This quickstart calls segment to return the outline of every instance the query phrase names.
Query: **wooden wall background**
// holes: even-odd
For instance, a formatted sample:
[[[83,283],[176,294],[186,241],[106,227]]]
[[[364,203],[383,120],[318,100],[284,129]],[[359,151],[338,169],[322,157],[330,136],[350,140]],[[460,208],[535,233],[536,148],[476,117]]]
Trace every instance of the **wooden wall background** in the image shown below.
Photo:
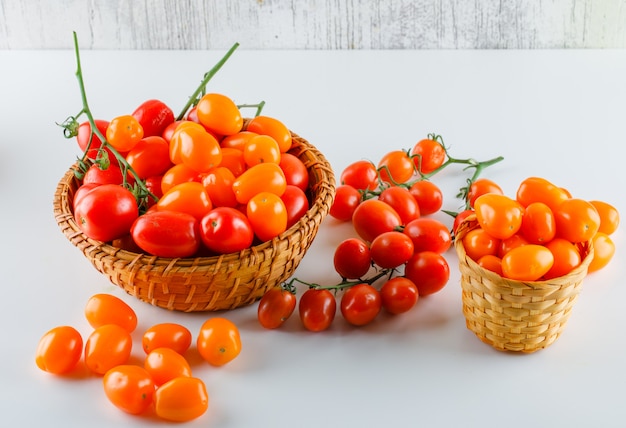
[[[72,46],[71,31],[77,31],[83,49],[227,49],[237,40],[242,49],[501,49],[590,48],[626,48],[626,0],[321,0],[25,0],[0,0],[0,49],[66,49]]]

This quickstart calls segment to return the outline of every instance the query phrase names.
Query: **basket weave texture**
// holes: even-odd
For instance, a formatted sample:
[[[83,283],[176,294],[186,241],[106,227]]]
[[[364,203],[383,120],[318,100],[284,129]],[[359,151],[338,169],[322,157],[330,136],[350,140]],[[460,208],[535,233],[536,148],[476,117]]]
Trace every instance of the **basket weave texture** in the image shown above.
[[[563,331],[579,294],[590,263],[593,257],[593,249],[590,242],[580,245],[582,263],[565,276],[548,280],[527,282],[508,279],[481,267],[466,254],[462,241],[466,233],[479,226],[473,214],[461,224],[455,239],[455,247],[458,255],[461,278],[463,311],[468,329],[475,333],[480,340],[501,351],[515,351],[530,353],[546,348],[554,342]]]
[[[90,238],[83,234],[77,225],[71,208],[74,194],[80,185],[74,174],[75,165],[67,171],[58,184],[53,201],[55,219],[64,234],[72,244],[78,247],[95,268],[128,293],[152,305],[172,310],[190,312],[227,310],[251,304],[272,287],[281,283],[292,275],[311,244],[323,219],[328,213],[334,199],[335,181],[331,166],[322,153],[303,138],[292,132],[293,140],[290,152],[304,162],[309,173],[310,187],[310,208],[298,222],[278,237],[240,252],[210,257],[180,258],[166,258],[130,252]]]

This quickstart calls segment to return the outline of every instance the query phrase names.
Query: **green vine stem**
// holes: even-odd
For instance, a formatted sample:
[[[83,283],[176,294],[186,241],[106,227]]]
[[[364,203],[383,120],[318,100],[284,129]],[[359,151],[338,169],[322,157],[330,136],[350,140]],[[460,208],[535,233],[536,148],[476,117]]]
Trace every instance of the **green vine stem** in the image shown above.
[[[395,269],[390,268],[386,269],[382,269],[372,276],[368,278],[364,278],[356,280],[349,280],[343,277],[341,282],[331,285],[322,285],[315,283],[307,282],[294,277],[284,283],[283,288],[290,290],[295,293],[295,283],[304,285],[311,289],[328,290],[337,292],[359,284],[367,284],[371,285],[380,279],[386,276],[390,279],[398,271]]]

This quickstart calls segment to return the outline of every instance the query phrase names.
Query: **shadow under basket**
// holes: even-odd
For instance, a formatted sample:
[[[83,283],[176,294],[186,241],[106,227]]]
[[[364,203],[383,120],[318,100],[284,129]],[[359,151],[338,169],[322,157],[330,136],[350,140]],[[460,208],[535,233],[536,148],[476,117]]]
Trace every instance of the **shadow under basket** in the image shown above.
[[[480,266],[466,254],[462,241],[464,236],[471,230],[479,226],[473,214],[460,225],[455,242],[455,247],[458,255],[461,278],[463,311],[467,328],[476,334],[479,339],[498,350],[531,353],[549,346],[558,338],[564,329],[580,291],[590,263],[593,257],[593,249],[590,242],[583,243],[579,247],[582,263],[565,276],[543,281],[518,281],[505,278]]]
[[[81,184],[74,174],[75,165],[67,171],[58,184],[54,197],[54,213],[57,223],[68,240],[80,250],[96,269],[129,294],[152,305],[176,311],[212,311],[227,310],[251,304],[271,288],[286,280],[292,275],[311,244],[323,219],[328,213],[334,199],[335,181],[331,166],[322,154],[302,137],[292,133],[293,141],[289,152],[304,162],[309,174],[309,192],[310,208],[299,221],[278,237],[240,252],[210,257],[178,258],[165,258],[127,251],[87,237],[77,226],[71,207],[75,192]]]

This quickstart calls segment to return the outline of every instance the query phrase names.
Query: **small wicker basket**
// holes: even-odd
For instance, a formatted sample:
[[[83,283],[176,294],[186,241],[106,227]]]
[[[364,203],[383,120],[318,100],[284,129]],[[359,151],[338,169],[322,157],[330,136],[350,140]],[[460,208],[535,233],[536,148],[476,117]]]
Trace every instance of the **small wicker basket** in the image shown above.
[[[304,162],[309,173],[310,187],[310,208],[298,222],[278,237],[240,252],[211,257],[179,258],[165,258],[130,252],[90,238],[83,234],[77,225],[71,208],[74,194],[80,185],[74,174],[74,166],[68,170],[58,184],[54,197],[54,214],[59,227],[71,243],[79,248],[96,269],[128,293],[155,306],[178,311],[212,311],[227,310],[251,304],[263,295],[265,291],[289,278],[295,270],[311,244],[323,219],[328,213],[334,199],[335,181],[331,166],[322,154],[302,137],[292,133],[293,141],[290,152]]]
[[[464,235],[479,226],[473,214],[461,224],[455,239],[455,247],[458,255],[461,277],[463,312],[467,328],[475,333],[480,340],[501,351],[520,351],[526,353],[531,353],[549,346],[557,339],[564,329],[578,295],[593,255],[593,249],[590,242],[580,245],[582,262],[579,266],[565,276],[543,281],[524,282],[508,279],[481,267],[467,255],[462,243]]]

